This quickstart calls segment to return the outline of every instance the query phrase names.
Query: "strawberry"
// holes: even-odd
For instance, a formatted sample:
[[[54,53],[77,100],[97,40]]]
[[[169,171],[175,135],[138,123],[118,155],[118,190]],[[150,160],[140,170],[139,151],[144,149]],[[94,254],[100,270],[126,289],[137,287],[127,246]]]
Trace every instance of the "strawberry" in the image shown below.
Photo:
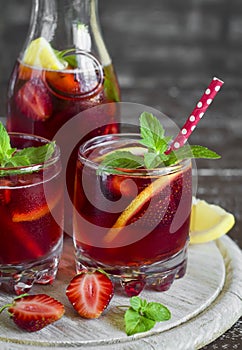
[[[114,292],[114,288],[112,282],[107,275],[102,273],[98,271],[91,272],[87,271],[83,271],[74,277],[71,281],[66,290],[66,295],[76,311],[84,318],[98,318],[106,308],[113,296]]]
[[[18,107],[23,114],[32,119],[36,121],[44,121],[50,117],[52,113],[53,109],[52,101],[49,93],[43,81],[39,78],[33,78],[25,83],[19,90],[16,96],[16,102]]]
[[[1,313],[7,307],[11,317],[18,327],[27,331],[32,332],[37,331],[52,323],[56,321],[62,317],[64,313],[64,305],[55,299],[45,294],[41,294],[31,295],[24,294],[24,295],[17,297],[13,300],[12,304],[8,304],[2,307],[0,310]]]

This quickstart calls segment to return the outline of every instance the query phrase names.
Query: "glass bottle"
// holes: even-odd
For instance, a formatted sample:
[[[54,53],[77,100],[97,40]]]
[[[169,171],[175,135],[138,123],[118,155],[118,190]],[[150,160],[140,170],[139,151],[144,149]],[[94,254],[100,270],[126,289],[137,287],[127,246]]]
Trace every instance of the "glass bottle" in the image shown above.
[[[120,98],[120,92],[114,69],[108,52],[105,46],[99,25],[97,0],[33,0],[30,24],[27,39],[17,61],[10,79],[8,97],[7,127],[8,131],[19,131],[39,135],[51,140],[63,124],[75,115],[88,108],[109,102],[118,102]],[[93,133],[104,134],[117,131],[117,125],[111,112],[103,121],[104,128]],[[80,129],[85,122],[92,123],[95,127],[95,114],[92,120],[81,120]],[[107,124],[113,121],[113,126]]]

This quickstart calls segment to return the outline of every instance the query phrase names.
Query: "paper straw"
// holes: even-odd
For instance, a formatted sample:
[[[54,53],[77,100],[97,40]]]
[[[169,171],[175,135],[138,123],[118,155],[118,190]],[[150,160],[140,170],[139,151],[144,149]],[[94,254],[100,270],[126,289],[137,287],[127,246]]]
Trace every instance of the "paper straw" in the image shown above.
[[[171,151],[179,148],[185,144],[190,136],[205,113],[209,106],[224,83],[223,81],[215,77],[214,77],[194,109],[177,136],[172,143],[166,153],[168,154]]]

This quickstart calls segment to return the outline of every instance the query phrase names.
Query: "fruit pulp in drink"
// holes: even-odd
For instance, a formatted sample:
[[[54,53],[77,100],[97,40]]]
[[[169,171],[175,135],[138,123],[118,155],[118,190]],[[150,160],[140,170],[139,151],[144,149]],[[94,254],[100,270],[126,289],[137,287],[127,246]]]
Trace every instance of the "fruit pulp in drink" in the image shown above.
[[[188,240],[192,193],[192,175],[190,161],[186,161],[186,166],[177,166],[176,172],[169,174],[163,173],[150,175],[148,169],[136,172],[128,170],[123,174],[97,173],[97,169],[81,161],[79,156],[77,164],[74,200],[75,211],[74,218],[74,241],[76,249],[84,260],[92,265],[126,266],[130,267],[148,265],[163,260],[168,259],[183,249]],[[118,233],[112,228],[116,225]],[[146,195],[151,190],[150,194]]]

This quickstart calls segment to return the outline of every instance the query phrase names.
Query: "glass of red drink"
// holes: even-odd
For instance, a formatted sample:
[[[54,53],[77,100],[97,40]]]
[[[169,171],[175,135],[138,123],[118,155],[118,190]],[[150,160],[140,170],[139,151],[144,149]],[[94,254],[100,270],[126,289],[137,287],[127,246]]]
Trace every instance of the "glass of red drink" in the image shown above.
[[[100,169],[99,165],[106,155],[118,150],[129,151],[136,155],[144,154],[147,150],[140,142],[140,134],[116,134],[96,137],[84,143],[79,149],[76,171],[74,198],[74,227],[73,236],[76,254],[76,260],[77,272],[85,268],[101,268],[111,275],[116,280],[120,281],[122,286],[128,295],[137,295],[146,286],[151,286],[158,290],[163,291],[168,289],[175,278],[181,277],[185,274],[186,268],[191,206],[192,202],[192,175],[191,160],[185,159],[171,166],[152,169],[141,168],[135,169],[117,169],[112,173],[104,167]]]
[[[1,232],[0,259],[0,284],[5,284],[19,294],[29,290],[35,282],[43,284],[50,283],[54,280],[56,275],[63,242],[63,234],[62,230],[63,222],[63,189],[61,172],[60,151],[57,145],[50,159],[43,163],[20,167],[0,168],[0,210]],[[9,133],[12,147],[20,150],[29,147],[36,147],[44,145],[50,142],[46,139],[29,134],[17,133]]]

